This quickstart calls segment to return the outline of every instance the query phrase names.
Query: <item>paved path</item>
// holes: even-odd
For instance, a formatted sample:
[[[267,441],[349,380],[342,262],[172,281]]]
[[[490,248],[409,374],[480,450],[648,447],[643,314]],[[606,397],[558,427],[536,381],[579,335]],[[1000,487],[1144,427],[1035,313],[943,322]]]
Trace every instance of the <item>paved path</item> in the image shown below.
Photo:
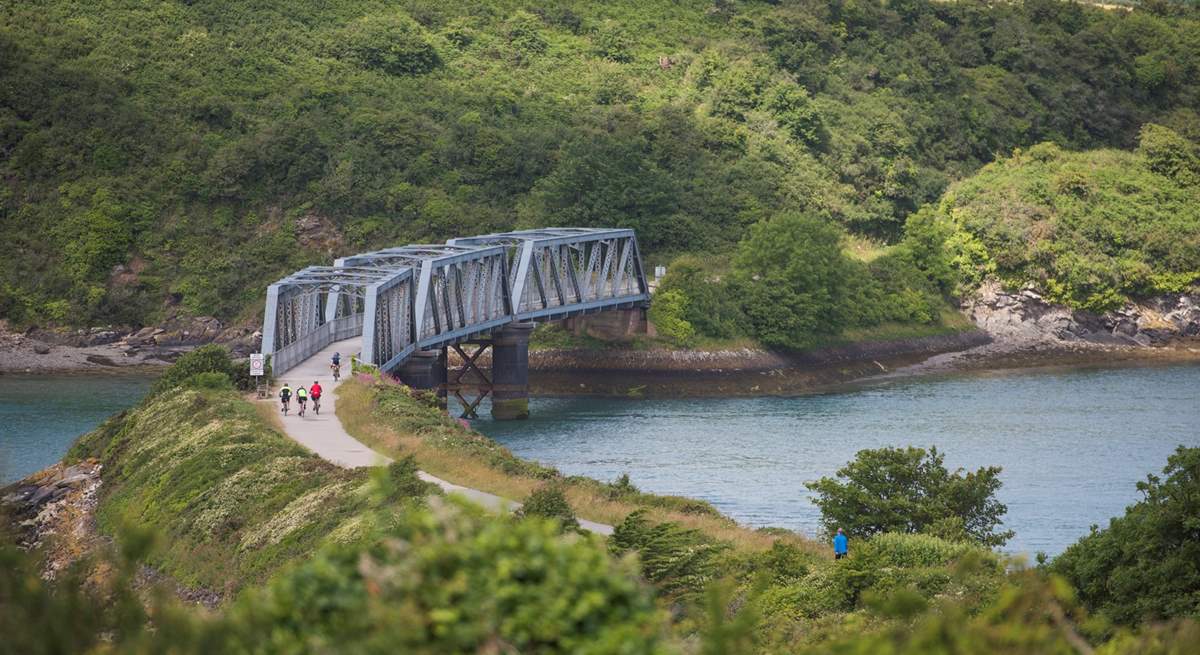
[[[360,337],[332,344],[280,377],[279,385],[286,381],[294,389],[300,386],[308,387],[317,380],[323,388],[321,414],[312,411],[311,401],[304,417],[299,417],[294,399],[289,414],[281,417],[286,433],[300,444],[336,465],[348,468],[388,465],[391,459],[374,451],[349,435],[336,415],[336,388],[340,383],[333,380],[329,366],[333,353],[338,351],[342,356],[342,373],[347,377],[350,373],[350,354],[355,352],[361,341]],[[513,511],[521,507],[520,503],[486,492],[457,485],[419,470],[418,475],[423,480],[437,485],[447,493],[457,493],[489,509],[496,511]],[[587,530],[604,535],[612,534],[612,526],[579,519],[580,525]],[[271,402],[278,406],[277,398],[263,402]]]

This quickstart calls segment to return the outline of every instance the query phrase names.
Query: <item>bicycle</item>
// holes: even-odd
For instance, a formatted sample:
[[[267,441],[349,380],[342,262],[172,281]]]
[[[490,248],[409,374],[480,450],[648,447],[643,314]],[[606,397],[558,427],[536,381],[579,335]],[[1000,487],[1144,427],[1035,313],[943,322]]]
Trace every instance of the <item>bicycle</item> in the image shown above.
[[[289,409],[289,399],[282,399],[281,402],[282,406],[281,411],[285,416],[288,415]]]
[[[299,404],[298,416],[303,417],[305,414],[306,402],[303,398],[297,400]]]
[[[338,364],[331,365],[332,377],[335,382],[339,380],[340,376],[340,365]]]
[[[313,405],[314,413],[319,415],[320,405],[320,396],[312,396]]]

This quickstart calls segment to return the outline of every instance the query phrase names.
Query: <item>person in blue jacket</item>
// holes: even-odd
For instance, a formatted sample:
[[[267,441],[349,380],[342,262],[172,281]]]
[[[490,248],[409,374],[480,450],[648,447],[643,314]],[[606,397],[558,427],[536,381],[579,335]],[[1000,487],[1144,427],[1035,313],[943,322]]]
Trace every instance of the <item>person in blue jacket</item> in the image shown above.
[[[833,543],[835,558],[835,560],[841,559],[848,556],[848,539],[841,528],[838,528],[836,534],[833,539]]]

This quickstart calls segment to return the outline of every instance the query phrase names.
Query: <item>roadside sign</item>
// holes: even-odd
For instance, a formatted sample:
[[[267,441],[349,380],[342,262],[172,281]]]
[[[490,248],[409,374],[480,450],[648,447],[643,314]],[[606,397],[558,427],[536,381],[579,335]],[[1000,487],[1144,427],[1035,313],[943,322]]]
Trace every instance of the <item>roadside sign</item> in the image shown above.
[[[261,353],[252,353],[250,356],[250,376],[264,376],[264,355]]]

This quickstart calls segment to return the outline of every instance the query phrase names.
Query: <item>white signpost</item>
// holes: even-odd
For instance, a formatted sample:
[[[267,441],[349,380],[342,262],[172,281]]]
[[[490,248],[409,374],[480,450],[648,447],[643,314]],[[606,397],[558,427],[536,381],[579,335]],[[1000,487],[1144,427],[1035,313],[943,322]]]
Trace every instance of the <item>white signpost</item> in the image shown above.
[[[263,398],[267,397],[267,389],[263,377],[265,373],[265,356],[261,353],[251,353],[249,360],[249,374],[256,379],[256,390],[259,398]]]

